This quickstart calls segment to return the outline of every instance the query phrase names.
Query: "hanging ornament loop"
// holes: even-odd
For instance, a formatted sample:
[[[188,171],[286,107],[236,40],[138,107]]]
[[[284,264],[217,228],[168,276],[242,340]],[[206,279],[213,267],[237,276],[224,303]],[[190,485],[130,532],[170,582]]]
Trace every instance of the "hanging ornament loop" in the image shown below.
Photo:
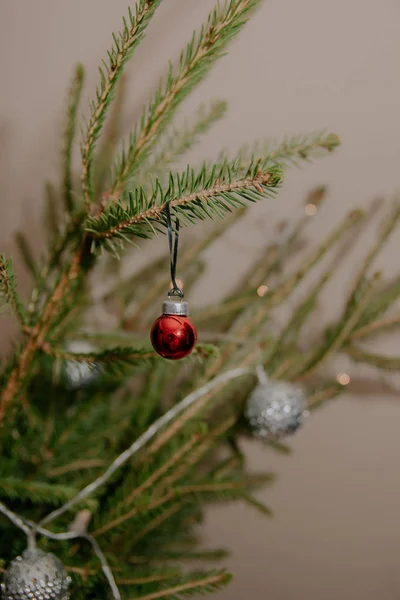
[[[178,285],[176,281],[176,273],[178,252],[179,236],[180,222],[177,216],[175,219],[175,230],[173,226],[170,205],[170,201],[168,201],[165,207],[168,235],[170,254],[170,264],[172,288],[168,293],[168,297],[178,297],[182,299],[184,295],[183,291]]]

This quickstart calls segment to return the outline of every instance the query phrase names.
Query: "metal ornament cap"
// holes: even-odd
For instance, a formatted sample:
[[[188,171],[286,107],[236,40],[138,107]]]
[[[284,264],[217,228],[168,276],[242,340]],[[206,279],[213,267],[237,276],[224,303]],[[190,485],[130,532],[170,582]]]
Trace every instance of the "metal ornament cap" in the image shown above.
[[[163,302],[163,306],[162,311],[164,315],[170,315],[189,316],[189,307],[188,302],[174,301],[169,299],[169,300]]]

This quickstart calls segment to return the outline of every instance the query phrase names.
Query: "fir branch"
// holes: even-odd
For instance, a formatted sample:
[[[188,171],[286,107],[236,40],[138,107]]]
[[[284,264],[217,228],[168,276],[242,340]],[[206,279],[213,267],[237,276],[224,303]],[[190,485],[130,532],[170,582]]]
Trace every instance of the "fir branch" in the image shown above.
[[[61,349],[53,348],[48,342],[42,345],[42,350],[46,353],[62,360],[95,365],[108,365],[114,363],[117,365],[131,365],[146,359],[155,357],[157,354],[147,348],[138,348],[124,346],[120,347],[110,348],[100,352],[79,353],[67,352]]]
[[[340,139],[336,134],[329,132],[319,131],[314,133],[302,134],[285,138],[281,141],[271,141],[257,144],[251,148],[251,156],[264,156],[268,155],[271,161],[281,164],[288,164],[298,166],[302,161],[306,160],[310,161],[333,151],[340,145]],[[248,152],[242,151],[245,157]]]
[[[322,387],[316,390],[308,396],[307,401],[309,409],[313,410],[320,407],[327,401],[332,399],[344,392],[344,386],[336,382],[330,382]]]
[[[372,294],[372,291],[379,278],[378,272],[368,283],[364,290],[363,296],[359,298],[352,308],[351,312],[348,311],[344,314],[342,319],[335,328],[327,330],[327,340],[313,352],[310,358],[306,358],[300,370],[299,376],[309,376],[323,361],[341,348],[347,341],[355,327],[366,305]]]
[[[246,490],[255,485],[265,484],[274,478],[269,474],[261,476],[250,476],[240,481],[218,481],[204,482],[178,486],[170,489],[166,494],[147,505],[137,505],[128,511],[120,515],[93,532],[93,536],[97,537],[121,525],[135,516],[143,512],[149,512],[166,504],[173,500],[180,500],[187,496],[194,496],[203,495],[205,500],[215,501],[219,498],[225,499],[235,497],[242,497]],[[133,538],[135,542],[142,538],[150,531],[154,529],[182,507],[180,502],[174,503],[158,515],[137,534]]]
[[[201,105],[197,112],[196,116],[191,124],[186,122],[184,128],[174,128],[168,137],[160,151],[155,155],[150,164],[146,169],[146,173],[150,173],[154,176],[162,172],[168,166],[187,153],[197,142],[199,137],[207,133],[212,126],[226,114],[227,106],[227,101],[216,100],[211,102],[210,106]]]
[[[43,217],[44,224],[50,243],[59,238],[60,234],[60,221],[61,221],[58,208],[59,208],[59,199],[54,184],[49,181],[45,182],[45,193]]]
[[[43,482],[26,479],[20,479],[11,477],[0,478],[0,496],[4,498],[15,500],[32,502],[34,504],[48,504],[58,506],[72,498],[77,492],[76,488],[64,485]]]
[[[104,62],[104,70],[100,67],[100,87],[96,91],[96,101],[91,104],[91,115],[81,147],[82,161],[82,171],[81,178],[83,195],[88,208],[93,197],[92,170],[95,146],[105,119],[107,111],[113,99],[117,83],[122,73],[124,65],[131,56],[144,35],[145,31],[161,0],[139,0],[134,15],[129,7],[129,24],[123,19],[124,29],[117,35],[113,35],[114,43],[108,54],[109,63]]]
[[[371,298],[364,311],[357,326],[358,329],[362,327],[372,325],[375,321],[379,321],[385,314],[388,309],[396,302],[400,295],[400,277],[397,277],[392,281],[378,288]]]
[[[80,460],[74,461],[64,465],[50,469],[47,473],[47,477],[51,478],[60,476],[65,474],[82,470],[104,467],[106,463],[104,459],[90,459],[86,460]]]
[[[400,371],[400,357],[390,357],[368,352],[352,344],[348,344],[344,349],[344,352],[354,361],[368,364],[382,370],[393,371]]]
[[[199,594],[206,594],[217,591],[228,584],[231,578],[231,575],[225,571],[195,577],[194,573],[188,576],[193,578],[193,580],[172,587],[159,590],[144,596],[135,597],[135,600],[155,600],[159,598],[175,598],[186,597]]]
[[[243,501],[254,508],[259,511],[262,515],[270,517],[273,515],[272,511],[269,507],[259,500],[254,497],[254,496],[250,494],[244,493],[241,497]]]
[[[126,74],[121,75],[116,91],[115,99],[111,107],[111,113],[108,118],[94,165],[95,197],[99,197],[104,188],[105,182],[109,172],[110,166],[117,144],[121,135],[122,125],[123,110],[126,93]]]
[[[217,4],[211,12],[205,25],[201,29],[198,35],[194,34],[191,40],[181,54],[179,66],[175,75],[171,66],[166,82],[160,84],[149,107],[144,112],[141,118],[140,125],[131,137],[127,151],[123,152],[117,163],[115,178],[110,190],[104,197],[113,201],[117,200],[121,193],[150,148],[169,121],[177,107],[199,81],[203,79],[214,62],[223,55],[228,42],[237,35],[250,16],[250,12],[259,4],[259,0],[230,0],[222,5]]]
[[[400,201],[393,202],[393,205],[390,214],[387,216],[382,224],[377,240],[366,256],[360,269],[353,283],[346,306],[347,310],[351,310],[352,304],[357,301],[358,296],[363,293],[363,289],[365,285],[366,274],[369,268],[380,251],[387,241],[397,225],[400,218]]]
[[[178,404],[174,406],[166,413],[159,418],[128,448],[114,460],[105,473],[92,482],[82,490],[73,498],[62,507],[49,514],[41,521],[41,525],[50,522],[89,496],[108,481],[108,479],[151,439],[167,424],[176,419],[179,414],[190,409],[191,406],[205,397],[207,398],[211,391],[229,381],[248,373],[248,368],[237,368],[222,374],[187,396]]]
[[[159,490],[167,490],[171,488],[173,484],[182,479],[189,470],[195,465],[197,465],[204,456],[213,446],[218,438],[222,436],[225,432],[233,426],[239,417],[235,415],[225,420],[210,432],[193,450],[183,463],[178,465],[177,469],[162,481],[159,486]],[[157,440],[155,444],[149,448],[147,456],[151,456],[156,451],[160,449],[160,445]]]
[[[160,357],[156,352],[147,347],[139,347],[121,346],[107,349],[100,352],[78,353],[68,352],[62,349],[54,348],[49,342],[44,342],[41,347],[44,353],[64,361],[70,361],[92,365],[95,369],[101,365],[110,368],[112,373],[119,374],[124,367],[140,364],[145,360]],[[217,347],[211,344],[197,344],[191,355],[203,358],[216,357],[219,351]]]
[[[167,460],[157,469],[141,484],[130,493],[124,501],[124,505],[127,505],[131,503],[158,480],[163,476],[177,463],[200,441],[200,434],[193,434],[188,441],[184,444],[175,452],[171,456],[168,460]]]
[[[215,561],[221,561],[229,556],[229,552],[224,549],[215,549],[197,550],[191,551],[185,548],[184,550],[180,551],[167,550],[161,553],[152,553],[151,557],[145,556],[133,556],[129,559],[129,563],[136,565],[137,564],[155,563],[156,564],[160,562],[178,560],[181,562],[194,561],[204,561],[208,562]]]
[[[77,115],[84,79],[84,70],[83,65],[78,64],[75,69],[73,80],[69,92],[69,97],[65,130],[64,135],[63,160],[63,196],[65,209],[67,213],[71,214],[74,208],[72,173],[72,153],[73,145],[76,133],[76,127]]]
[[[240,338],[244,338],[248,336],[257,329],[274,306],[277,306],[285,300],[308,274],[311,269],[322,259],[335,243],[337,243],[348,230],[358,223],[363,217],[362,211],[351,211],[326,239],[303,260],[299,268],[293,273],[284,278],[282,282],[264,298],[257,298],[256,303],[249,303],[248,298],[241,298],[232,300],[236,309],[249,304],[249,308],[244,314],[239,317],[238,322],[234,324],[229,332]],[[207,372],[208,376],[213,376],[228,359],[237,348],[237,344],[231,343],[221,351],[220,357],[210,365]]]
[[[144,585],[150,583],[158,582],[176,578],[181,573],[180,570],[174,569],[176,570],[171,569],[170,571],[166,572],[162,572],[158,574],[154,574],[150,576],[145,577],[141,577],[126,579],[117,579],[117,583],[120,585],[127,585],[132,586]]]
[[[7,380],[0,394],[0,424],[2,424],[6,411],[12,399],[19,395],[27,382],[27,376],[30,371],[37,352],[43,346],[46,335],[52,324],[53,320],[58,314],[61,308],[60,305],[68,288],[78,279],[82,254],[84,246],[80,246],[75,252],[67,269],[57,282],[45,305],[41,316],[39,320],[31,330],[29,335],[19,354],[18,359],[12,370],[8,373]]]
[[[27,270],[34,279],[37,275],[37,268],[34,257],[34,254],[26,236],[26,235],[19,231],[15,235],[15,241],[18,247],[19,252],[22,259]]]
[[[378,320],[372,322],[357,329],[352,333],[351,338],[352,341],[358,339],[366,337],[372,334],[379,333],[388,328],[400,325],[400,314],[394,314]]]
[[[251,163],[244,177],[238,175],[239,164],[235,160],[232,164],[227,163],[217,171],[213,169],[209,170],[205,165],[198,174],[189,168],[181,175],[171,175],[169,187],[164,191],[158,181],[150,198],[141,187],[130,196],[129,206],[124,207],[121,202],[110,204],[99,217],[89,217],[87,221],[87,231],[93,237],[95,244],[102,243],[115,253],[115,240],[128,240],[128,236],[151,237],[155,231],[152,222],[166,226],[165,206],[167,202],[183,221],[193,222],[197,219],[203,220],[208,217],[220,216],[236,207],[243,205],[244,201],[253,202],[276,192],[282,180],[282,175],[279,167],[272,167],[266,163]]]
[[[18,293],[16,285],[16,278],[14,272],[12,260],[6,258],[5,254],[0,254],[0,306],[7,304],[11,306],[21,325],[25,326],[27,319],[26,311]]]

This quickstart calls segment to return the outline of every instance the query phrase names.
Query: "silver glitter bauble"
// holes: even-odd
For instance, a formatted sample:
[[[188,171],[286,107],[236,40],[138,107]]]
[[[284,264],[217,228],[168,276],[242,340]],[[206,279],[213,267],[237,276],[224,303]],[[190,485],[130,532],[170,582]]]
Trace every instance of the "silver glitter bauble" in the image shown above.
[[[66,388],[71,391],[77,391],[93,384],[102,372],[102,366],[98,363],[81,361],[70,359],[65,362],[64,367],[64,376]],[[83,341],[70,341],[67,345],[68,352],[80,354],[88,354],[98,351],[93,345]]]
[[[267,379],[258,384],[252,392],[249,397],[245,414],[249,421],[253,429],[254,435],[263,439],[277,439],[295,432],[301,425],[305,416],[308,414],[306,409],[307,405],[303,391],[296,386],[287,382],[279,381],[272,381]]]
[[[24,551],[23,555],[16,558],[11,562],[4,576],[4,582],[1,586],[2,596],[2,600],[69,600],[68,588],[71,581],[65,570],[64,566],[61,560],[51,553],[46,553],[39,549],[35,548]]]

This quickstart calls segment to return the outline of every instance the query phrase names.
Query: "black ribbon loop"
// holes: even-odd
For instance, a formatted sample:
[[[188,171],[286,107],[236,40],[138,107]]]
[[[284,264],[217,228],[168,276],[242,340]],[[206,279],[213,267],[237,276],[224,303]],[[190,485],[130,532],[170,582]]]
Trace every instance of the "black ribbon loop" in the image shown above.
[[[168,201],[165,208],[166,214],[168,235],[170,254],[170,265],[172,288],[168,293],[168,297],[177,296],[180,298],[184,298],[184,294],[181,288],[177,285],[176,278],[176,274],[178,250],[180,223],[177,217],[175,219],[175,232],[173,228],[170,206],[170,201]]]

